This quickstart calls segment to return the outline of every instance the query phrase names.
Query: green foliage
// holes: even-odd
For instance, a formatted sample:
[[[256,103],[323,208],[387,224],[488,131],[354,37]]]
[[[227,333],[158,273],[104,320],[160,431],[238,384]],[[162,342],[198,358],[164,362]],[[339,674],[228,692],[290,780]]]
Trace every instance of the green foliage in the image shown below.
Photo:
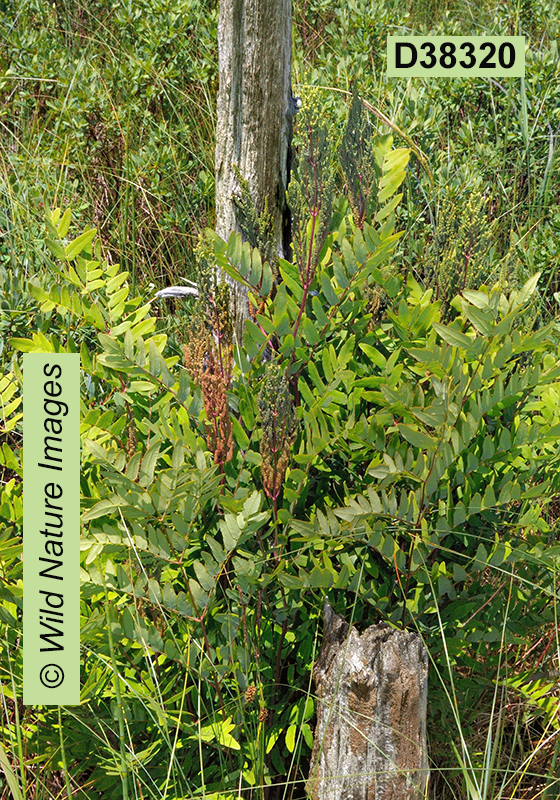
[[[47,245],[54,258],[44,255],[51,279],[34,278],[29,286],[41,314],[55,314],[64,326],[60,336],[34,332],[29,338],[13,337],[9,345],[21,351],[80,351],[88,392],[82,398],[83,463],[82,606],[82,644],[111,658],[114,689],[113,714],[136,753],[136,740],[148,732],[142,756],[132,761],[122,747],[118,773],[105,769],[102,746],[93,775],[100,796],[121,781],[123,788],[149,770],[152,780],[162,788],[172,769],[175,787],[226,790],[220,759],[233,760],[229,788],[271,783],[283,775],[289,760],[312,745],[308,720],[313,706],[301,706],[309,691],[307,672],[320,608],[312,596],[325,580],[306,547],[294,560],[290,519],[295,484],[307,495],[312,458],[297,456],[308,449],[301,437],[294,457],[300,464],[284,482],[301,411],[303,392],[313,392],[310,357],[320,325],[333,354],[341,319],[359,312],[360,285],[390,251],[397,238],[392,214],[376,230],[365,222],[358,262],[345,239],[335,268],[329,254],[316,262],[318,293],[311,298],[302,286],[297,304],[288,290],[298,282],[299,269],[284,261],[281,268],[291,281],[273,291],[271,268],[255,250],[234,235],[227,246],[210,233],[201,254],[208,262],[210,246],[217,262],[248,284],[263,310],[248,327],[245,349],[240,354],[229,392],[235,442],[231,461],[212,464],[203,437],[209,413],[195,382],[179,367],[177,356],[165,356],[166,337],[158,332],[148,304],[131,295],[127,274],[104,260],[93,228],[69,240],[70,213],[56,209],[47,219]],[[132,655],[131,685],[141,686],[144,659],[158,658],[173,687],[174,663],[182,666],[188,679],[183,694],[188,710],[181,724],[181,742],[189,767],[176,768],[161,757],[173,711],[162,695],[158,715],[147,715],[152,699],[137,688],[136,699],[114,673],[122,644]],[[258,686],[259,708],[254,734],[245,741],[243,695],[251,684]],[[353,336],[334,359],[333,399],[340,400],[338,387],[352,356]],[[83,702],[102,705],[105,683],[95,669],[85,680]],[[283,369],[276,358],[266,366],[255,355],[267,341],[282,352]],[[200,775],[196,752],[200,746],[222,755]],[[207,309],[219,309],[219,293],[210,280],[200,298]],[[301,569],[311,576],[311,595],[301,591]],[[309,254],[318,252],[312,232],[306,244]],[[318,435],[311,446],[318,455],[324,447]],[[315,411],[303,427],[318,426]],[[111,636],[108,643],[103,634],[105,616]],[[288,657],[293,649],[299,653],[295,663]]]
[[[266,261],[273,265],[276,263],[274,217],[269,211],[269,197],[265,198],[263,210],[259,214],[255,208],[247,180],[241,174],[238,168],[234,165],[235,174],[240,186],[240,197],[234,196],[234,202],[236,207],[238,223],[244,239],[253,247],[258,249]]]
[[[276,361],[267,365],[262,387],[258,399],[258,408],[262,431],[260,450],[262,459],[261,468],[264,490],[269,497],[276,501],[281,491],[292,445],[295,439],[298,423],[289,389],[289,383],[285,373],[281,372]]]
[[[376,198],[380,167],[376,162],[375,153],[372,146],[372,126],[366,118],[363,104],[360,100],[354,86],[352,100],[345,132],[339,152],[340,161],[346,179],[350,204],[356,224],[362,229],[364,218],[370,219],[374,216],[376,208],[374,202]]]
[[[411,235],[404,236],[397,250],[398,260],[420,280],[435,287],[433,269],[439,258],[434,242],[439,211],[449,200],[458,219],[467,216],[469,199],[476,192],[486,198],[486,219],[494,230],[492,247],[479,250],[479,274],[473,268],[473,285],[495,283],[514,236],[522,282],[539,270],[555,285],[559,255],[551,240],[556,237],[558,200],[558,149],[554,134],[558,121],[557,95],[560,88],[557,52],[558,15],[556,3],[537,2],[531,25],[520,5],[513,4],[510,14],[503,16],[494,0],[477,5],[450,3],[394,3],[374,6],[361,0],[340,8],[316,0],[294,8],[296,48],[294,66],[299,84],[321,87],[322,107],[336,119],[335,128],[345,130],[340,108],[335,114],[336,94],[357,92],[370,112],[369,123],[379,135],[390,128],[414,154],[402,190],[405,196],[397,214]],[[524,81],[502,80],[404,81],[385,77],[386,35],[518,35],[521,31],[527,38],[527,74]],[[540,301],[547,321],[556,314],[556,304],[546,299],[553,293],[543,292]],[[461,285],[459,278],[449,274],[448,278]]]
[[[306,293],[312,285],[322,250],[325,244],[331,221],[334,183],[332,159],[334,149],[324,120],[320,101],[317,95],[312,93],[300,112],[297,121],[297,133],[294,139],[294,163],[293,176],[288,188],[287,197],[292,216],[292,245],[295,262],[299,269],[300,281]]]
[[[401,234],[395,231],[395,210],[409,154],[385,138],[372,142],[379,169],[376,219],[359,225],[340,199],[328,224],[313,228],[321,173],[301,172],[293,197],[307,198],[305,245],[295,263],[280,261],[281,283],[274,288],[271,267],[254,248],[234,234],[227,245],[209,231],[200,252],[207,275],[213,262],[250,288],[258,313],[246,324],[245,339],[227,386],[233,438],[231,458],[216,460],[205,434],[210,412],[203,388],[170,356],[147,303],[131,297],[126,274],[104,262],[92,229],[68,241],[69,213],[53,212],[47,221],[53,280],[48,291],[37,279],[30,285],[42,314],[55,312],[66,324],[65,341],[39,333],[10,340],[19,350],[78,349],[95,399],[83,408],[82,642],[100,653],[107,649],[100,618],[107,615],[112,660],[123,647],[132,654],[129,686],[141,686],[146,662],[157,659],[160,685],[170,686],[152,715],[150,695],[115,683],[116,715],[134,753],[142,740],[144,754],[136,764],[121,750],[121,781],[140,780],[145,769],[160,788],[172,781],[177,791],[233,792],[285,780],[290,760],[310,751],[309,666],[324,592],[342,612],[353,594],[356,619],[414,625],[426,639],[434,664],[432,715],[444,715],[448,704],[436,689],[449,666],[460,675],[467,667],[478,679],[454,678],[456,700],[466,709],[480,703],[500,663],[476,658],[481,649],[501,643],[505,649],[526,645],[533,630],[550,620],[557,558],[546,517],[546,501],[557,493],[559,415],[554,400],[560,379],[552,325],[534,330],[531,321],[538,275],[507,296],[500,287],[465,290],[451,302],[456,318],[442,325],[442,306],[410,276],[404,281],[390,260]],[[524,692],[547,725],[554,724],[554,707],[532,689],[530,674],[507,683],[509,691]],[[226,308],[210,277],[202,287],[202,302],[220,332]],[[178,724],[184,757],[180,770],[162,755],[170,724]],[[84,702],[102,703],[99,679],[94,673],[83,688]],[[386,298],[386,313],[371,314],[371,291],[377,288]],[[100,786],[113,786],[101,760],[96,768]],[[184,671],[184,686],[177,696],[175,663]],[[497,596],[510,583],[507,614]],[[268,346],[272,363],[260,356]]]
[[[355,224],[362,230],[365,217],[380,222],[391,214],[401,202],[403,195],[394,193],[405,179],[410,152],[404,148],[397,149],[389,154],[393,139],[390,135],[378,137],[374,142],[372,138],[372,125],[366,120],[364,103],[358,96],[354,87],[352,100],[345,131],[339,153],[342,168],[344,173]]]
[[[176,263],[187,263],[192,271],[192,252],[213,204],[213,176],[213,94],[217,73],[217,4],[208,0],[157,0],[126,5],[105,1],[52,3],[45,0],[10,0],[9,8],[0,14],[0,115],[6,123],[0,147],[0,244],[4,236],[13,262],[35,264],[36,242],[42,238],[42,207],[71,204],[82,225],[88,220],[102,229],[101,236],[131,272],[132,280],[162,280],[163,276],[176,274]]]
[[[323,598],[364,627],[380,619],[420,630],[432,655],[429,728],[434,798],[557,796],[558,719],[555,681],[559,387],[556,317],[558,206],[556,131],[558,118],[557,17],[543,2],[534,16],[526,3],[504,16],[492,0],[479,6],[475,23],[468,6],[347,3],[344,8],[319,0],[295,6],[295,83],[337,87],[305,93],[294,139],[296,162],[289,200],[293,211],[294,260],[277,262],[266,244],[267,215],[249,220],[261,238],[223,242],[208,230],[197,253],[200,304],[173,322],[138,294],[136,266],[158,284],[192,258],[197,235],[211,215],[217,4],[204,2],[79,5],[10,0],[0,21],[0,108],[7,138],[0,148],[0,404],[0,533],[3,725],[0,761],[13,796],[56,796],[63,788],[86,800],[133,796],[223,800],[287,790],[297,800],[311,746],[314,705],[310,673],[317,651]],[[80,351],[82,366],[82,707],[74,709],[25,709],[21,706],[22,500],[21,350]],[[526,82],[459,81],[404,84],[382,78],[387,33],[415,29],[424,17],[435,33],[518,33],[519,21],[528,37]],[[226,290],[214,282],[215,265],[250,289],[254,313],[238,351],[232,351]],[[338,96],[357,74],[348,120]],[[92,224],[119,255],[125,270],[106,257]],[[39,221],[41,204],[68,209],[48,215],[46,236]],[[198,342],[197,367],[184,351]],[[336,193],[344,180],[349,198]]]
[[[476,192],[471,194],[465,206],[461,206],[448,200],[443,202],[439,211],[433,247],[434,264],[431,270],[438,297],[447,305],[456,294],[466,289],[473,289],[481,282],[487,282],[488,276],[484,274],[489,250],[493,239],[495,225],[489,222],[485,212],[488,199]]]

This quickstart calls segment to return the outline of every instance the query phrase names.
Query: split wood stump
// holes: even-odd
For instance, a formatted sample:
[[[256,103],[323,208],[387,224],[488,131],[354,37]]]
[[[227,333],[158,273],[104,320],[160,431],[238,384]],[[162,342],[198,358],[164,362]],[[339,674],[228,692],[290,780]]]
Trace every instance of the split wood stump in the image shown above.
[[[323,645],[313,671],[317,697],[317,720],[307,790],[311,800],[421,800],[425,797],[429,773],[427,755],[426,728],[428,656],[420,636],[415,633],[396,630],[383,623],[368,627],[361,635],[330,607],[325,600]]]

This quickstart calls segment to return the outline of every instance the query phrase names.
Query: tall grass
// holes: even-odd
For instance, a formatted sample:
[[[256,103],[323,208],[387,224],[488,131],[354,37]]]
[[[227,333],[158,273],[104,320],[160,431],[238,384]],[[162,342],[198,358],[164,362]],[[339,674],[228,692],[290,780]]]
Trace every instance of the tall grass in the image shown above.
[[[98,224],[103,241],[131,272],[134,281],[152,280],[159,285],[174,280],[179,270],[188,270],[199,231],[212,222],[216,63],[217,4],[203,0],[170,3],[165,0],[124,7],[100,0],[90,5],[71,2],[61,6],[17,0],[0,18],[1,54],[9,69],[0,74],[0,224],[5,252],[18,261],[24,259],[33,272],[38,267],[34,254],[41,237],[44,208],[69,205],[90,223]]]
[[[79,224],[97,223],[106,249],[129,270],[137,285],[160,287],[192,275],[192,252],[199,232],[213,221],[213,172],[217,62],[217,2],[206,0],[146,0],[132,4],[6,0],[0,3],[0,315],[3,366],[8,366],[7,338],[40,326],[51,333],[56,319],[39,315],[25,281],[42,268],[43,212],[54,205],[72,206]],[[400,223],[406,227],[398,263],[424,279],[443,198],[461,203],[474,186],[492,195],[492,216],[500,223],[493,264],[496,268],[512,243],[524,274],[543,270],[550,295],[559,290],[560,184],[558,177],[558,128],[560,11],[557,2],[480,3],[433,0],[376,4],[354,0],[338,6],[326,0],[303,0],[294,4],[294,86],[321,86],[336,138],[346,109],[341,99],[354,78],[379,131],[392,131],[398,144],[411,147],[416,157],[407,179]],[[21,701],[20,611],[6,606],[5,631],[1,666],[0,800],[144,798],[227,800],[268,796],[275,749],[288,746],[285,737],[260,714],[274,677],[247,653],[248,675],[238,675],[239,689],[206,706],[215,691],[206,656],[187,635],[179,644],[184,659],[179,663],[154,653],[147,643],[128,652],[114,642],[111,605],[117,598],[108,591],[88,597],[83,628],[84,677],[80,709],[23,708]],[[431,716],[431,800],[555,800],[560,794],[557,672],[560,651],[556,597],[553,592],[554,622],[542,626],[535,648],[506,642],[506,612],[494,666],[483,646],[473,649],[473,661],[489,660],[485,691],[475,692],[478,708],[468,708],[468,675],[457,675],[444,621],[438,613],[440,660],[432,663],[431,697],[440,698]],[[447,83],[388,81],[383,74],[384,45],[388,32],[514,34],[521,30],[529,39],[527,76],[523,81]],[[303,797],[310,719],[305,717],[307,700],[313,699],[310,671],[290,727],[290,768],[277,796],[287,800]],[[161,329],[171,334],[170,346],[179,352],[186,312],[162,309]],[[8,577],[17,584],[22,566],[3,539],[0,559]],[[227,719],[242,720],[246,760],[239,766]],[[184,752],[194,753],[186,717],[197,722],[196,760],[201,783],[194,785]],[[541,674],[522,686],[513,680],[528,657]],[[556,300],[543,300],[542,319],[557,316]],[[251,644],[260,636],[249,620],[244,635]],[[507,575],[508,602],[518,583]],[[319,624],[316,620],[312,661],[319,645]],[[158,625],[172,626],[161,608]],[[4,484],[13,476],[3,468]]]

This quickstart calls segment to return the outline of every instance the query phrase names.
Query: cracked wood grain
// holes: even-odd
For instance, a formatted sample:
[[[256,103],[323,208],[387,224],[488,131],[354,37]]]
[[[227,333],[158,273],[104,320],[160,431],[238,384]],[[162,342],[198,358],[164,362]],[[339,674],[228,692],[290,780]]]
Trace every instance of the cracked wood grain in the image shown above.
[[[368,627],[361,635],[325,602],[323,645],[313,672],[317,696],[317,721],[307,790],[311,800],[420,800],[425,797],[429,772],[427,757],[426,728],[428,656],[420,636],[416,633],[396,630],[383,623]]]

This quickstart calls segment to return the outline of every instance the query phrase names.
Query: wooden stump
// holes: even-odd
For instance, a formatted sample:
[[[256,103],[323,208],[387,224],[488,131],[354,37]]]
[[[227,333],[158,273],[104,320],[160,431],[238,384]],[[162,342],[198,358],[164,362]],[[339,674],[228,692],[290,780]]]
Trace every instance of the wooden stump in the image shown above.
[[[428,655],[419,634],[396,630],[383,623],[369,627],[360,636],[342,617],[335,614],[325,600],[323,645],[313,672],[317,697],[317,721],[307,791],[311,800],[420,800],[425,797],[429,773],[427,755],[426,729]]]

